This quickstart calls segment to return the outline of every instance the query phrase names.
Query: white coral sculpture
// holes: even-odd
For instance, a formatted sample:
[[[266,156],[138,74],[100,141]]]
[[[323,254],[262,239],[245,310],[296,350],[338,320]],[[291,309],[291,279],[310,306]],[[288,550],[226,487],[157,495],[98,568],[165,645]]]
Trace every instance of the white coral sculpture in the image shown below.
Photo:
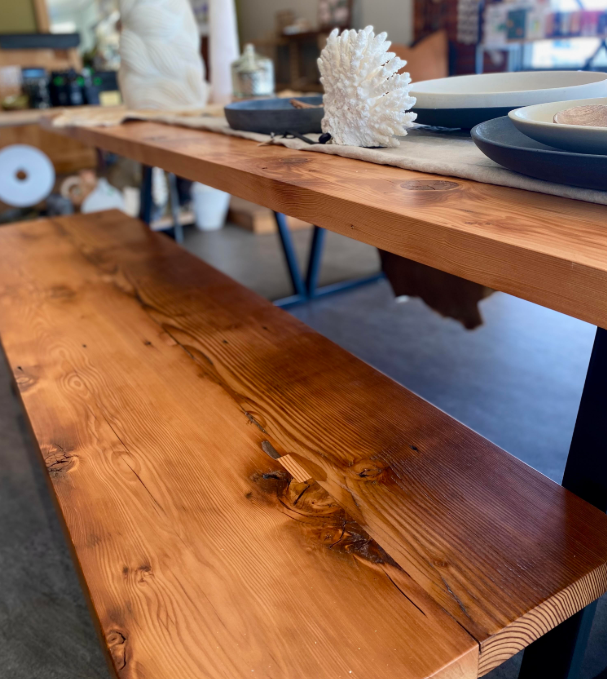
[[[325,113],[322,123],[323,132],[331,134],[333,144],[367,147],[397,147],[400,143],[397,136],[404,136],[416,117],[415,113],[407,112],[417,100],[409,95],[410,73],[398,73],[407,63],[388,50],[391,44],[385,32],[375,35],[372,26],[367,26],[363,31],[347,30],[341,33],[336,29],[331,33],[318,61],[324,92],[323,102]]]

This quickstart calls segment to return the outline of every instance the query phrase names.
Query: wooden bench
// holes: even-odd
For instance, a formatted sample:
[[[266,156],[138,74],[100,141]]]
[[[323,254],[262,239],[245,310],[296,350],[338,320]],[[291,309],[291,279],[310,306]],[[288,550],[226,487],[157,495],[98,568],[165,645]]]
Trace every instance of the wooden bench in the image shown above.
[[[607,516],[288,315],[133,219],[114,211],[0,227],[0,337],[49,476],[86,591],[118,677],[164,679],[257,677],[308,679],[466,679],[484,674],[607,591]]]

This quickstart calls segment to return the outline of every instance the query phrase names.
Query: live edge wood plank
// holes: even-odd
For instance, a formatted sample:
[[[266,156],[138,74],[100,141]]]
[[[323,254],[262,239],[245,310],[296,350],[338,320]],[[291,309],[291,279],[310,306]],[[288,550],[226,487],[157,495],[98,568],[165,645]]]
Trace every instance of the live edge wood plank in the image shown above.
[[[116,669],[121,677],[249,676],[251,669],[268,677],[403,677],[466,678],[484,674],[607,590],[607,517],[277,308],[118,211],[3,227],[0,231],[0,335],[43,455]],[[304,470],[294,480],[268,452],[289,458],[288,469]]]
[[[563,198],[460,179],[420,173],[316,153],[304,153],[280,147],[259,147],[255,142],[202,131],[144,122],[132,122],[113,128],[92,128],[52,129],[88,143],[210,185],[240,197],[431,266],[607,328],[607,207]]]

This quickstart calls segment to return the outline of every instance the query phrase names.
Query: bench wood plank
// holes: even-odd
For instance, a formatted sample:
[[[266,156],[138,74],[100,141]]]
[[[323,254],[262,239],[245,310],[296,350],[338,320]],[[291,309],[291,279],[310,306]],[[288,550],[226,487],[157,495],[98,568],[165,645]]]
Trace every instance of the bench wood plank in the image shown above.
[[[237,196],[413,260],[564,313],[607,329],[607,239],[605,235],[607,206],[450,177],[443,177],[316,153],[305,153],[277,146],[259,147],[255,142],[198,130],[147,122],[131,122],[112,128],[50,128],[87,143],[226,191]]]
[[[218,383],[208,365],[199,365],[150,315],[120,271],[99,252],[85,250],[88,262],[68,238],[68,222],[43,221],[0,229],[0,326],[2,341],[44,461],[115,672],[120,678],[162,679],[272,677],[423,679],[469,679],[477,676],[478,644],[409,577],[317,483],[295,483],[281,466],[261,449],[266,435],[249,421],[232,395]],[[153,236],[145,249],[151,263],[164,252],[165,238]],[[116,215],[109,221],[127,237],[140,224]]]
[[[241,675],[274,644],[280,646],[280,676],[306,668],[305,676],[334,676],[352,662],[353,646],[336,637],[337,626],[348,640],[367,638],[365,659],[351,670],[376,676],[481,676],[607,590],[607,517],[288,315],[137,222],[115,211],[5,227],[0,232],[0,334],[43,454],[103,630],[121,664],[122,653],[147,667],[161,667],[159,638],[172,647],[176,633],[185,677],[199,661],[213,667],[212,676]],[[209,641],[214,619],[227,627],[216,655],[194,639]],[[302,488],[310,503],[302,522],[292,496]],[[302,600],[313,607],[300,622]],[[221,654],[231,657],[224,675]],[[245,628],[249,646],[237,634]],[[162,622],[149,622],[154,610]]]

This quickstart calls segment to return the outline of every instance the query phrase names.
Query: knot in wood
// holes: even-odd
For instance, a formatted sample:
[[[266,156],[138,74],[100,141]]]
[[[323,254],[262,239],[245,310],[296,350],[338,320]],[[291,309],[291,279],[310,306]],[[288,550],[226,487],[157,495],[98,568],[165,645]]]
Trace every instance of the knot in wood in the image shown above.
[[[366,459],[368,460],[363,460],[356,463],[350,468],[350,473],[363,480],[377,480],[386,471],[386,467],[381,461]]]
[[[76,463],[77,457],[65,450],[61,446],[55,445],[51,445],[47,451],[43,451],[43,453],[48,472],[51,477],[55,477],[67,473]]]
[[[400,185],[403,189],[414,191],[448,191],[453,190],[459,187],[459,184],[455,182],[443,180],[409,180],[404,182]]]
[[[125,634],[119,630],[114,629],[109,631],[106,635],[106,642],[115,666],[118,671],[123,670],[127,663],[126,651],[127,649],[127,638]]]
[[[307,158],[284,158],[286,159],[281,159],[279,162],[284,165],[302,165],[307,163],[311,160]]]

